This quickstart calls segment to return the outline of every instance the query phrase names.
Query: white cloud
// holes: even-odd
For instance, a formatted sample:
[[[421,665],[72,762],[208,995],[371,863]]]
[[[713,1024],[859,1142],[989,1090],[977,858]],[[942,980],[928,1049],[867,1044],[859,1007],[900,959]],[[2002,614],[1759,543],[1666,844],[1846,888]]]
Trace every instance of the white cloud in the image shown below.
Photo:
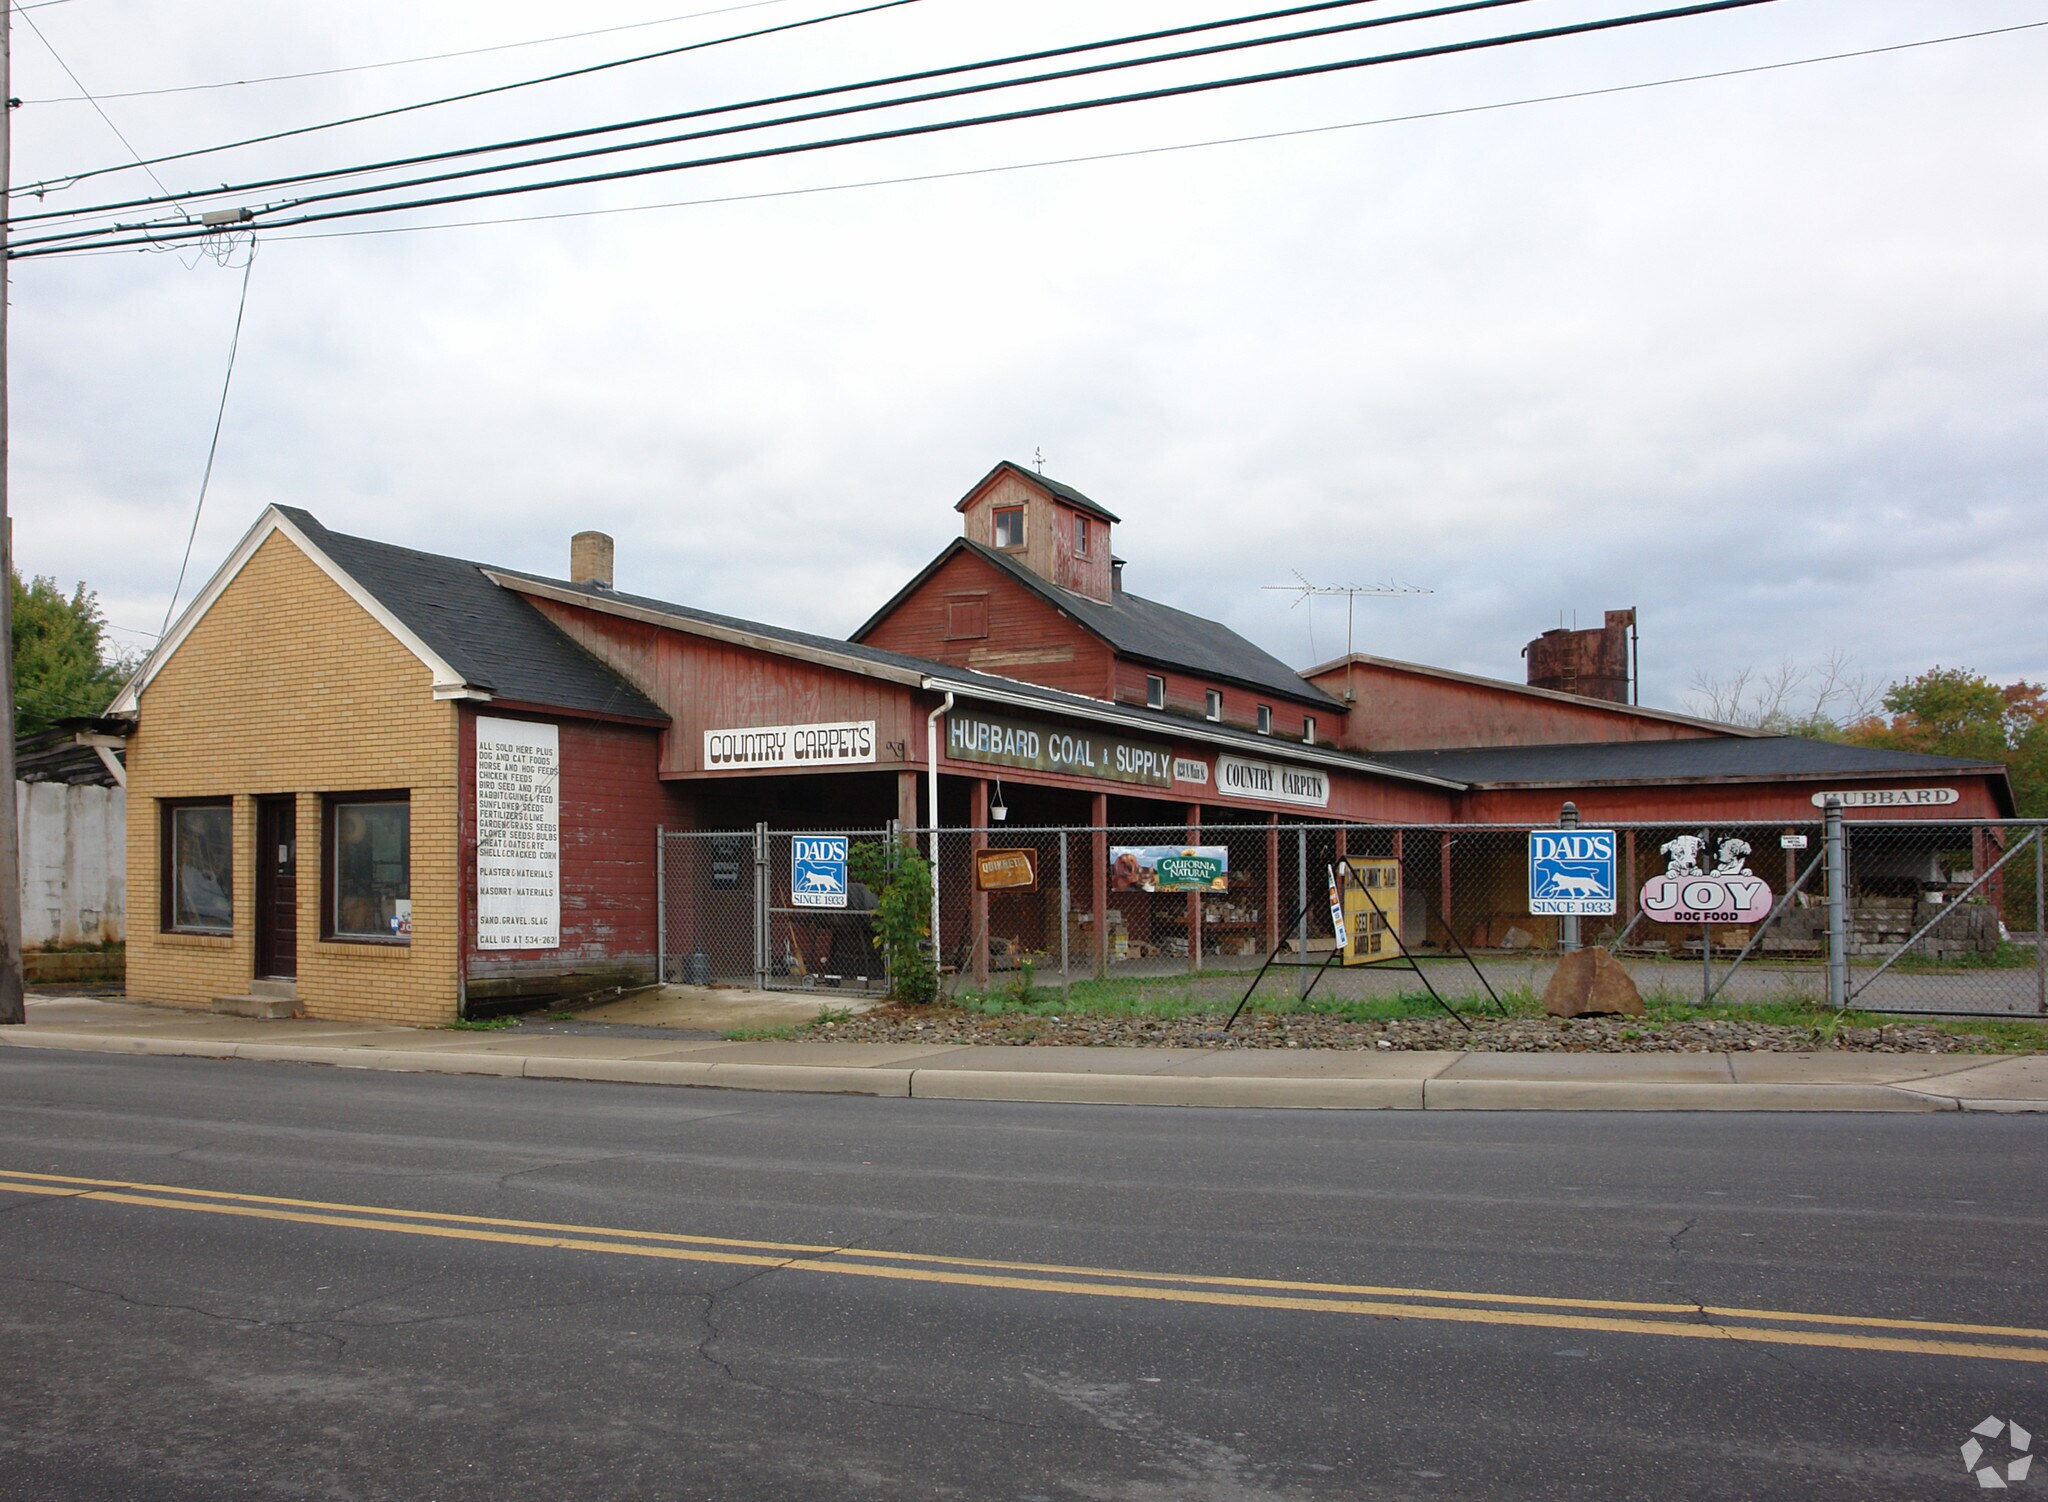
[[[848,631],[953,534],[952,501],[998,457],[1030,458],[1119,511],[1132,588],[1227,619],[1290,660],[1309,660],[1308,611],[1260,588],[1302,572],[1322,582],[1417,581],[1436,594],[1357,606],[1360,648],[1514,677],[1521,643],[1564,615],[1641,605],[1648,698],[1674,704],[1692,672],[1845,650],[1881,677],[1959,661],[2003,677],[2048,675],[2027,621],[2048,605],[2040,500],[2048,409],[2048,210],[2030,189],[2048,169],[2048,128],[2035,105],[2048,31],[1743,78],[1250,145],[904,186],[431,234],[266,243],[254,271],[242,353],[194,571],[202,579],[268,501],[303,503],[337,529],[534,568],[560,569],[570,530],[596,524],[619,536],[621,586],[817,630]],[[14,266],[14,511],[22,566],[93,584],[122,625],[153,626],[175,575],[213,416],[240,273],[155,254]],[[2035,19],[2015,0],[1818,7],[1791,0],[1726,18],[445,212],[481,217],[784,189],[1332,123],[1731,67]],[[1001,26],[964,0],[931,0],[893,13],[254,152],[253,170],[286,170],[799,86],[1097,33],[1102,7],[1052,0]],[[132,0],[40,11],[37,21],[84,79],[104,91],[346,64],[549,34],[565,13],[533,3],[455,9],[370,0],[344,26],[328,12],[198,0],[170,14]],[[824,9],[790,4],[465,61],[106,105],[145,151],[205,142]],[[18,113],[17,179],[116,161],[120,147],[83,105],[32,105]],[[14,90],[33,101],[73,90],[24,33]],[[1541,25],[1615,9],[1580,0],[1497,13]],[[578,27],[648,20],[647,0],[582,6]],[[1342,605],[1313,606],[1317,651],[1341,647]],[[1119,6],[1118,25],[1186,18],[1179,6]],[[1288,61],[1394,44],[1393,39],[1291,48]],[[178,186],[231,171],[212,162],[161,169]]]

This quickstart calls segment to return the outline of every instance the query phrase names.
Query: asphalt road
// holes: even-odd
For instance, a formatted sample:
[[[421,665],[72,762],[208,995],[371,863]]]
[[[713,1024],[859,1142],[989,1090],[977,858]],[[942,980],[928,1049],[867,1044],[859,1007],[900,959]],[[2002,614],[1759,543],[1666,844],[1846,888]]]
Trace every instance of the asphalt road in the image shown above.
[[[1990,1414],[2048,1432],[2048,1120],[2010,1117],[1322,1113],[991,1105],[382,1074],[285,1065],[8,1052],[0,1060],[0,1497],[45,1499],[981,1498],[1161,1502],[1331,1498],[1917,1498],[1982,1495],[1958,1451]]]

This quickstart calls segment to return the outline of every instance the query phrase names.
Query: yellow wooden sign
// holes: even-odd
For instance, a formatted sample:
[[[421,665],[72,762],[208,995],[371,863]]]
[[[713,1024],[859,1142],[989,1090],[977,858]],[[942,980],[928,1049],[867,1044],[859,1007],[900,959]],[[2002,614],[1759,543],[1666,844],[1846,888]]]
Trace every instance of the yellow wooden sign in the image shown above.
[[[1038,885],[1037,852],[1031,848],[991,849],[975,852],[974,871],[976,889],[983,892],[1008,891],[1036,892]]]
[[[1358,965],[1399,957],[1405,953],[1400,934],[1402,903],[1401,868],[1399,861],[1348,857],[1341,886],[1348,941],[1344,949],[1343,964]]]

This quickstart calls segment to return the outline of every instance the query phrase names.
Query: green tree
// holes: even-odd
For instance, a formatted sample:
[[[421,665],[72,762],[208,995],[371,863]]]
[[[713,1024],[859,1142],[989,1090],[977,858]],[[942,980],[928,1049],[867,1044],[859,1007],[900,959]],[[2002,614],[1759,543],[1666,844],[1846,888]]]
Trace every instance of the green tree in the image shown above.
[[[99,713],[106,708],[134,668],[133,662],[110,650],[96,596],[81,582],[68,598],[52,578],[37,576],[25,583],[18,573],[12,576],[12,640],[16,734],[45,730],[64,717]]]
[[[883,953],[891,985],[889,994],[897,1000],[923,1003],[935,1000],[938,992],[938,973],[935,955],[929,945],[932,886],[932,868],[909,842],[867,841],[852,844],[849,863],[851,879],[868,887],[877,899],[872,916],[873,942]]]
[[[1868,717],[1848,727],[1844,737],[1855,744],[2003,763],[2011,778],[2020,817],[2048,817],[2048,687],[2023,681],[2001,686],[1972,670],[1935,667],[1915,678],[1891,685],[1882,702],[1887,715]]]

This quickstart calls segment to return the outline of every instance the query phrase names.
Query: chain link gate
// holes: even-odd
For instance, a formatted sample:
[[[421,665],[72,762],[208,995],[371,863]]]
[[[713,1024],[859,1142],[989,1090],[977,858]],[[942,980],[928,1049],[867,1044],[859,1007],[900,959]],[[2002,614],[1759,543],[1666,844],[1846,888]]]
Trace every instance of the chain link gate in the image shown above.
[[[891,838],[891,830],[772,831],[759,824],[749,831],[657,831],[659,975],[663,983],[880,996],[888,990],[886,970],[872,930],[873,893],[851,879],[820,903],[801,903],[795,884],[795,840],[844,839],[848,846]]]
[[[2044,824],[2024,821],[1878,821],[1853,818],[1844,820],[1846,1004],[1861,1010],[1932,1015],[2048,1016],[2048,941],[2043,932]]]

